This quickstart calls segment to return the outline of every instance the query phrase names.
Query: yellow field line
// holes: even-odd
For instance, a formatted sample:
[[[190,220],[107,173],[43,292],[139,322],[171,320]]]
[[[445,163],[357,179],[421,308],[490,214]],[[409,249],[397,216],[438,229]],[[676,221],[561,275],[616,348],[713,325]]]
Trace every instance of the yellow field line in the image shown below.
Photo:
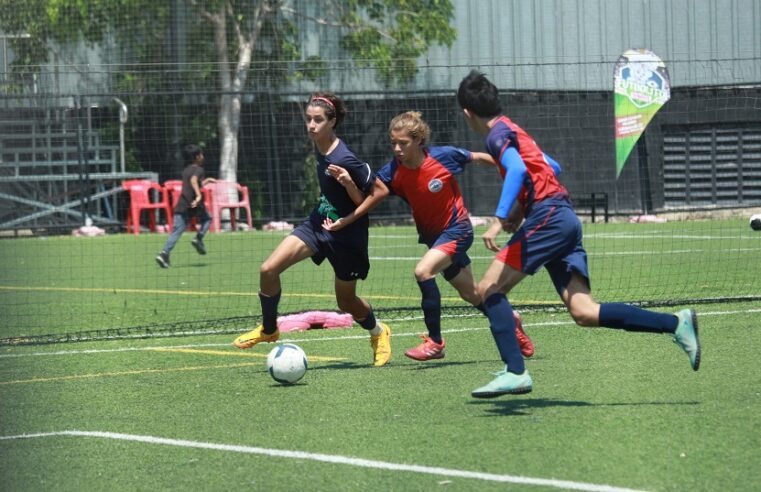
[[[204,370],[209,369],[234,368],[238,367],[257,366],[261,363],[253,362],[244,363],[202,366],[193,366],[165,369],[148,369],[114,372],[94,373],[68,376],[64,376],[44,378],[34,378],[25,380],[3,381],[0,385],[5,385],[46,382],[54,382],[110,377],[156,373]]]
[[[244,357],[267,358],[267,354],[251,352],[228,351],[220,350],[197,349],[185,348],[172,348],[161,347],[157,348],[151,348],[150,351],[165,352],[173,352],[216,355]],[[308,361],[314,361],[333,362],[347,360],[346,358],[327,357],[319,356],[308,356]]]
[[[0,285],[0,290],[10,291],[71,292],[89,292],[123,294],[150,294],[187,296],[228,297],[232,296],[243,297],[258,297],[258,292],[217,291],[218,292],[177,290],[149,289],[103,288],[61,287],[31,286],[14,286]],[[334,294],[315,294],[286,292],[287,297],[317,298],[330,299],[336,298]],[[376,300],[409,300],[409,296],[362,295],[365,299]],[[510,299],[513,304],[517,302],[535,304],[556,304],[556,301],[531,301]],[[450,302],[464,302],[458,297],[443,297],[441,301]]]

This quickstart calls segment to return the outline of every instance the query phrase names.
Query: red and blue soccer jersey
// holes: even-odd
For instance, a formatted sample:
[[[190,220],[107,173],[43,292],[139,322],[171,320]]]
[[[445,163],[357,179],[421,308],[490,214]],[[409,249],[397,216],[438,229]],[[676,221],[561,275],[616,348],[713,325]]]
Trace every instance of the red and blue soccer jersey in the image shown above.
[[[518,197],[525,214],[529,212],[533,204],[549,197],[568,197],[567,191],[559,182],[553,169],[547,161],[542,151],[532,138],[520,127],[505,116],[500,116],[492,127],[486,139],[486,150],[501,165],[497,166],[505,179],[510,179],[502,159],[504,153],[510,147],[516,148],[526,168],[526,175],[523,181]],[[512,204],[506,204],[508,211]]]
[[[391,193],[400,197],[410,205],[420,238],[421,243],[428,243],[434,240],[445,230],[460,223],[466,223],[470,227],[469,214],[465,206],[456,175],[462,172],[465,164],[472,160],[472,153],[467,150],[449,146],[425,148],[426,157],[422,165],[415,170],[403,166],[395,157],[378,171],[377,176],[389,189]]]

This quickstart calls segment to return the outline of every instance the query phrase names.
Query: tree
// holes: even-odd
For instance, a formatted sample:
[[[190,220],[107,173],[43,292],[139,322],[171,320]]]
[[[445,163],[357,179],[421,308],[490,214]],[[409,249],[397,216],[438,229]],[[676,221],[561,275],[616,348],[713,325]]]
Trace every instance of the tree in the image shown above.
[[[411,81],[417,70],[416,59],[435,44],[450,46],[457,34],[449,24],[455,12],[451,0],[317,0],[319,16],[300,9],[288,0],[184,0],[187,35],[194,40],[193,62],[205,62],[215,68],[198,71],[202,74],[216,74],[219,99],[217,118],[218,137],[220,141],[220,178],[237,182],[238,142],[242,97],[253,64],[273,62],[299,62],[301,55],[297,40],[299,25],[309,25],[337,30],[341,37],[340,45],[354,60],[358,66],[374,66],[382,83],[389,85]],[[0,0],[0,29],[6,33],[24,33],[30,36],[25,42],[10,41],[16,55],[15,66],[37,66],[47,60],[51,42],[64,43],[81,40],[91,43],[101,43],[111,38],[141,63],[172,63],[179,59],[171,47],[172,24],[181,5],[178,1],[131,0]],[[303,60],[295,73],[308,77],[319,71],[320,59]],[[133,67],[122,75],[124,82],[133,85],[148,84],[139,71]],[[214,47],[211,53],[204,53],[205,46]]]

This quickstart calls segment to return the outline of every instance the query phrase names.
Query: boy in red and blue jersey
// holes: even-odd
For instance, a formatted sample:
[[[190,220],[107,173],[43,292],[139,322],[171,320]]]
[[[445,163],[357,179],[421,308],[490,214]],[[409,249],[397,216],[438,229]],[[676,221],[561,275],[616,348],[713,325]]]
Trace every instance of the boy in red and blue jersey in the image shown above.
[[[486,247],[498,253],[477,287],[500,355],[505,366],[491,382],[473,391],[472,397],[489,398],[507,394],[520,394],[532,391],[533,383],[519,350],[513,327],[512,309],[506,295],[522,280],[545,266],[558,293],[575,322],[581,326],[600,326],[638,332],[674,334],[673,341],[687,353],[693,370],[698,371],[701,355],[696,313],[691,309],[685,309],[673,315],[655,312],[620,303],[598,304],[591,295],[586,253],[583,247],[581,223],[573,210],[567,191],[557,180],[558,165],[544,154],[534,140],[520,127],[503,115],[497,89],[483,74],[473,71],[460,82],[457,98],[469,126],[475,131],[486,136],[486,150],[504,170],[504,181],[494,223],[483,237]],[[496,238],[502,229],[514,234],[502,249],[497,245]]]
[[[425,244],[429,249],[416,266],[415,275],[422,297],[421,305],[428,334],[421,335],[422,343],[404,353],[407,357],[422,361],[444,358],[445,354],[445,341],[441,334],[441,296],[435,277],[440,273],[458,292],[462,298],[483,311],[481,300],[478,295],[467,251],[473,243],[473,229],[456,176],[462,172],[467,163],[480,162],[494,166],[494,160],[487,154],[449,146],[427,146],[431,131],[419,112],[409,111],[394,117],[389,126],[389,133],[395,157],[378,171],[377,176],[387,187],[390,194],[395,194],[408,203],[411,208],[421,244]],[[517,337],[522,355],[529,357],[534,353],[533,344],[522,329],[519,315],[515,313]]]

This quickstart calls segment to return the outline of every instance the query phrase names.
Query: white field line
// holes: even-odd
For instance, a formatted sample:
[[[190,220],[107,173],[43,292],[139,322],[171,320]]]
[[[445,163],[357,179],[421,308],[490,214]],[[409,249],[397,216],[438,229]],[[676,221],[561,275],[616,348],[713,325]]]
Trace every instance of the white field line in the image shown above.
[[[237,445],[222,444],[138,435],[107,432],[70,430],[68,431],[28,434],[12,436],[0,436],[0,441],[63,436],[91,437],[198,449],[268,456],[271,457],[314,461],[365,468],[410,472],[423,474],[497,482],[550,487],[567,490],[576,490],[600,492],[640,492],[635,489],[624,488],[600,484],[499,474],[399,463],[386,462],[345,456]]]
[[[138,347],[125,347],[113,349],[94,349],[66,350],[46,352],[14,353],[0,354],[0,359],[45,356],[61,356],[140,351],[156,351],[186,348],[184,349],[219,347],[230,347],[232,343],[208,343],[206,344],[192,344],[170,345]],[[329,337],[309,338],[291,338],[285,336],[279,341],[295,343],[323,342],[341,340],[368,339],[366,334],[360,335],[349,335]],[[722,316],[740,314],[761,313],[761,307],[752,309],[725,311],[699,312],[699,317],[714,316]],[[569,320],[534,323],[524,323],[523,327],[533,329],[538,327],[575,326],[574,321]],[[442,334],[453,333],[462,333],[484,331],[488,327],[481,326],[442,330]],[[394,332],[393,337],[415,337],[419,336],[419,331],[409,332]],[[383,321],[393,322],[395,319],[387,319]],[[404,318],[404,320],[423,318],[414,318]],[[462,316],[469,318],[474,316]]]
[[[743,235],[742,234],[725,236],[703,235],[675,234],[664,234],[659,232],[651,234],[633,233],[598,233],[584,234],[584,238],[624,239],[659,239],[663,238],[678,239],[711,240],[719,240],[723,241],[730,240],[752,240],[756,241],[760,239],[749,234]]]

